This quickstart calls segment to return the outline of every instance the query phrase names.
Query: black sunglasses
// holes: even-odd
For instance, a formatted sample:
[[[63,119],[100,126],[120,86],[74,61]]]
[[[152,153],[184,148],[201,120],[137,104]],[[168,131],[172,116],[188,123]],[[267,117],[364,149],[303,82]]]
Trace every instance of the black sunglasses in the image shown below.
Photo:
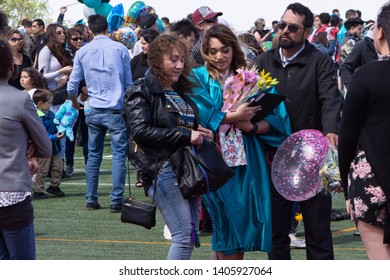
[[[15,42],[22,41],[25,39],[21,38],[12,37],[11,39],[10,37],[10,41]]]
[[[304,27],[301,27],[295,24],[291,23],[287,24],[286,22],[282,21],[281,20],[278,24],[278,28],[281,30],[283,30],[287,27],[289,32],[295,33],[296,32],[300,29],[304,29]]]
[[[76,42],[77,41],[82,41],[83,40],[82,37],[74,37],[76,38],[71,38],[71,40]]]

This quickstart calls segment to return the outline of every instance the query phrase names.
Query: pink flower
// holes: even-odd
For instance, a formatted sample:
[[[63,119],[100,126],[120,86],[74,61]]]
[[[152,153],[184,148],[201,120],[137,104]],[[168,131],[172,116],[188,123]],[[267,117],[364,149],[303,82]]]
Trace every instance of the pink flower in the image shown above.
[[[368,209],[368,206],[364,204],[362,199],[359,198],[361,197],[356,197],[358,198],[354,198],[355,214],[356,217],[362,217],[365,211],[366,213]]]
[[[243,74],[242,75],[244,78],[246,84],[251,84],[257,81],[258,75],[258,73],[257,72],[253,70],[243,69],[239,69],[238,68],[237,73]]]
[[[369,163],[367,162],[360,162],[356,165],[352,164],[353,172],[353,176],[354,178],[358,177],[362,179],[366,177],[367,175],[371,173],[371,167]]]
[[[366,194],[371,194],[372,196],[370,199],[371,203],[375,203],[381,205],[386,202],[386,197],[381,187],[379,186],[375,187],[370,185],[369,187],[364,187]]]

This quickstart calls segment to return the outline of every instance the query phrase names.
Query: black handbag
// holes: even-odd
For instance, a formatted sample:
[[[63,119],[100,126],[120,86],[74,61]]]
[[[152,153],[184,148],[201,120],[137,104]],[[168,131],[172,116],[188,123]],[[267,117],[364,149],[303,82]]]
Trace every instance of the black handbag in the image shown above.
[[[234,175],[233,169],[228,166],[223,158],[220,148],[213,142],[205,139],[203,143],[200,147],[190,146],[186,146],[184,149],[184,155],[182,165],[183,169],[183,173],[180,179],[179,186],[181,193],[185,199],[191,198],[197,195],[201,195],[210,192],[214,192],[216,191],[230,180]]]
[[[138,225],[147,228],[145,229],[150,229],[156,225],[156,205],[135,200],[135,199],[130,196],[125,199],[122,207],[121,216],[121,221],[125,223],[129,223]]]
[[[52,105],[60,105],[64,103],[67,99],[68,97],[67,86],[67,82],[66,84],[51,90],[52,91],[54,95],[52,103]]]
[[[141,226],[147,229],[150,229],[156,225],[156,207],[154,203],[152,204],[139,201],[135,200],[131,195],[130,170],[128,163],[128,177],[129,191],[129,195],[124,201],[122,206],[121,217],[121,221],[125,223],[129,223]],[[154,193],[155,196],[155,190]]]

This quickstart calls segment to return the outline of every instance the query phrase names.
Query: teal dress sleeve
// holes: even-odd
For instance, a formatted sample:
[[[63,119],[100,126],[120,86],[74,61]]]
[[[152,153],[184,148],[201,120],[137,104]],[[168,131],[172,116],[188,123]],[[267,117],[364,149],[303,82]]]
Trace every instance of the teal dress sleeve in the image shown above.
[[[279,106],[275,108],[271,114],[263,119],[271,125],[271,129],[268,133],[264,134],[258,136],[263,142],[273,147],[279,147],[281,144],[292,132],[290,119],[285,105],[283,101]],[[278,93],[273,86],[267,93],[273,94],[277,94]]]
[[[225,112],[221,112],[220,110],[222,107],[222,90],[220,86],[218,81],[212,79],[204,66],[192,69],[192,77],[193,81],[196,85],[193,92],[189,97],[198,105],[200,119],[199,122],[202,126],[211,130],[215,133],[226,114]]]

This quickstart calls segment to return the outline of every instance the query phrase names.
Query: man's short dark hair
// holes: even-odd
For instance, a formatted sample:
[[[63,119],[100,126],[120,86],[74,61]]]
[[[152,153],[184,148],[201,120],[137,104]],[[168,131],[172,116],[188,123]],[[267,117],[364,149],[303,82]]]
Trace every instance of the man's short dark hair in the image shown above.
[[[351,9],[350,9],[346,11],[345,16],[346,19],[353,17],[355,17],[357,12],[355,11],[357,10]]]
[[[102,34],[107,32],[108,26],[107,21],[105,17],[101,15],[90,15],[88,18],[88,28],[91,30],[94,35],[98,34]]]
[[[176,33],[177,35],[181,35],[186,38],[190,36],[191,36],[192,32],[194,32],[196,41],[198,40],[200,35],[198,30],[192,22],[186,18],[179,21],[173,23],[170,28],[170,31]]]
[[[329,13],[324,12],[320,14],[319,17],[322,24],[327,25],[328,25],[330,21],[330,17]]]
[[[293,13],[304,17],[303,26],[304,24],[305,29],[309,28],[313,28],[312,27],[314,21],[314,17],[313,14],[309,8],[297,2],[295,3],[289,4],[286,10],[292,10]]]
[[[35,21],[38,25],[39,26],[43,26],[43,28],[45,28],[45,24],[43,20],[41,19],[35,19],[31,22],[34,23]]]
[[[32,25],[32,21],[28,19],[23,19],[21,23],[22,26],[27,27],[31,27]]]
[[[344,24],[345,27],[348,32],[351,28],[356,27],[359,25],[363,25],[364,23],[364,21],[359,18],[351,18],[347,20],[346,21]]]
[[[337,27],[338,26],[340,22],[340,18],[336,15],[332,15],[330,18],[330,26],[335,27]]]

